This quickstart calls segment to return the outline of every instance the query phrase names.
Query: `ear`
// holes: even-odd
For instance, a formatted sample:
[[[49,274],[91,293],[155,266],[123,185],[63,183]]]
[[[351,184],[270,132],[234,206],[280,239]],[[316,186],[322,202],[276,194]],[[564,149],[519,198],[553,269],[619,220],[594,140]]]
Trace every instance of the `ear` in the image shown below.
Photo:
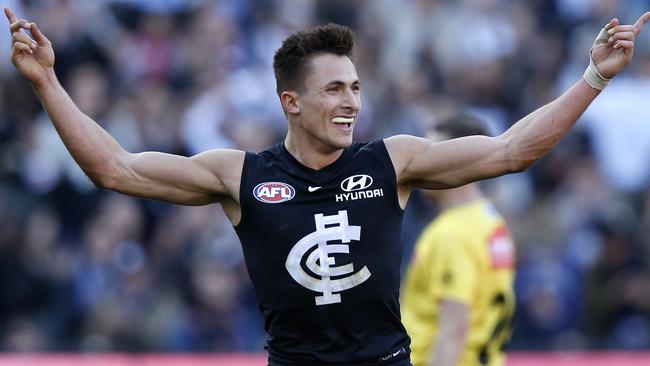
[[[281,102],[283,108],[287,114],[296,114],[300,113],[300,109],[298,99],[298,94],[293,91],[283,91],[280,96]]]

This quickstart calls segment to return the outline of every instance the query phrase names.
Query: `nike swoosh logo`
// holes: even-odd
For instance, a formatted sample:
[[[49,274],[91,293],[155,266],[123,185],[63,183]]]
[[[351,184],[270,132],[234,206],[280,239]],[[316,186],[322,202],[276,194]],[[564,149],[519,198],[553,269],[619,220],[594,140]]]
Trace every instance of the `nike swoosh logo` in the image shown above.
[[[400,354],[403,350],[403,348],[400,348],[399,350],[393,353],[393,357],[394,357]]]
[[[317,186],[313,187],[312,186],[308,186],[308,191],[310,192],[314,192],[322,188],[321,186]]]

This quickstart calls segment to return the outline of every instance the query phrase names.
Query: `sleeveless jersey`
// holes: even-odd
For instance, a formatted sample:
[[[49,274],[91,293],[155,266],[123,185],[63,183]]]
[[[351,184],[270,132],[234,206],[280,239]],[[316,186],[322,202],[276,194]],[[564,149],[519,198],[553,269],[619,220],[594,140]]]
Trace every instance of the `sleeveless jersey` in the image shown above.
[[[399,309],[400,263],[402,254],[401,229],[403,210],[399,207],[394,169],[383,140],[376,140],[369,143],[353,143],[335,162],[318,171],[301,165],[281,143],[259,154],[246,153],[240,187],[241,221],[235,228],[242,244],[245,260],[265,322],[270,365],[409,365],[409,339],[401,323]]]
[[[465,344],[458,361],[458,366],[471,366],[482,365],[496,366],[504,364],[503,346],[510,336],[510,325],[516,305],[513,286],[515,258],[515,248],[504,221],[487,198],[479,200],[443,211],[423,232],[417,242],[411,262],[406,274],[402,297],[402,313],[404,325],[412,339],[412,359],[415,366],[430,364],[432,344],[437,337],[438,327],[438,304],[441,299],[450,299],[469,305],[469,324]]]

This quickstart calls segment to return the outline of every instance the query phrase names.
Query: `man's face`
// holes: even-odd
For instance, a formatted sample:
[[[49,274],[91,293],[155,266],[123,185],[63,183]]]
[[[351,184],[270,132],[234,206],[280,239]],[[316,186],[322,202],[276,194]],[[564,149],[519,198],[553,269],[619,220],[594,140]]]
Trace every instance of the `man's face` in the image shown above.
[[[298,117],[294,132],[309,140],[319,151],[326,153],[348,147],[352,142],[353,129],[360,110],[360,86],[355,67],[348,57],[331,54],[316,55],[310,60],[304,82],[304,90],[299,93],[295,103],[299,109]]]

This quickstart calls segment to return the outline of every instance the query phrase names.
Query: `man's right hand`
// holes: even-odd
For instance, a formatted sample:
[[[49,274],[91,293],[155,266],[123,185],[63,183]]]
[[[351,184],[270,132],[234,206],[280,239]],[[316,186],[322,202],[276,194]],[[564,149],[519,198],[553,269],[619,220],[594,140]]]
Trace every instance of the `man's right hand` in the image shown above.
[[[17,19],[14,13],[9,7],[5,7],[4,12],[10,24],[9,30],[12,37],[12,47],[11,58],[12,62],[22,75],[27,79],[35,86],[41,85],[46,82],[48,75],[53,69],[55,58],[51,42],[40,31],[35,23],[30,23],[23,19]],[[34,39],[30,38],[22,29],[29,30]]]

